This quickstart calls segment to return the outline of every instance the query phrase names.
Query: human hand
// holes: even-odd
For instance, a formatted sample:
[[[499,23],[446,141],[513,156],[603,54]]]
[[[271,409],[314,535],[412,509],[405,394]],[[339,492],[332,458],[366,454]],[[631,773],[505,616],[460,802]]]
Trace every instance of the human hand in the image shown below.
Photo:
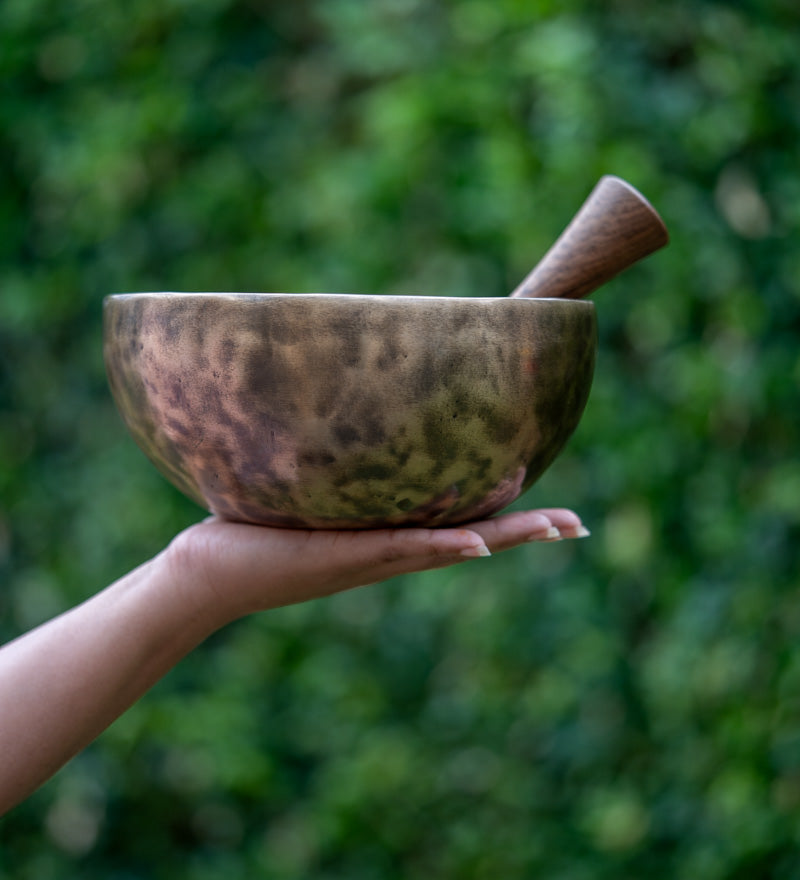
[[[212,517],[179,533],[164,553],[174,573],[173,583],[186,585],[188,601],[220,614],[227,621],[258,611],[300,602],[412,572],[443,567],[511,548],[529,541],[551,541],[589,535],[578,516],[571,509],[555,508],[511,513],[454,528],[412,528],[353,531],[284,529],[234,523]]]
[[[363,531],[303,531],[237,524],[212,518],[185,530],[159,555],[69,611],[4,646],[0,654],[0,814],[31,792],[114,720],[200,642],[228,622],[252,612],[298,602],[416,571],[441,567],[510,548],[527,541],[547,541],[588,534],[575,513],[561,508],[507,514],[456,528],[429,529],[416,528]]]

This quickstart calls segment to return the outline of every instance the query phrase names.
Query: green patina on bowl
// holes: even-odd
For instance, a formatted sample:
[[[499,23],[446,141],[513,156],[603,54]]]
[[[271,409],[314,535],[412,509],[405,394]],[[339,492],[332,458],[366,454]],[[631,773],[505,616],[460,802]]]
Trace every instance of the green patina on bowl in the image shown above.
[[[322,294],[139,293],[107,297],[104,306],[104,354],[110,386],[120,413],[136,442],[168,480],[205,508],[227,519],[288,527],[337,528],[456,524],[487,516],[510,504],[546,470],[577,426],[591,387],[596,347],[596,314],[592,302],[561,299],[407,297]]]

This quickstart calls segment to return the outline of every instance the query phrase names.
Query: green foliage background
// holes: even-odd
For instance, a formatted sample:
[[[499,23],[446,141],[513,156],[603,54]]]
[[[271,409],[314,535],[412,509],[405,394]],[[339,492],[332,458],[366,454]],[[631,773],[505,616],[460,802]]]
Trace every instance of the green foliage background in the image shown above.
[[[108,395],[101,359],[100,301],[108,292],[150,289],[323,291],[505,295],[537,261],[603,172],[623,175],[653,200],[673,234],[671,246],[597,292],[601,351],[588,410],[568,449],[524,502],[574,506],[594,532],[589,541],[533,547],[246,620],[208,642],[45,787],[0,823],[0,875],[19,880],[138,880],[478,878],[787,878],[800,876],[800,406],[800,13],[794,0],[652,2],[572,0],[295,0],[291,3],[250,0],[2,0],[0,15],[0,636],[8,639],[86,597],[151,554],[202,513],[163,482],[125,434]]]

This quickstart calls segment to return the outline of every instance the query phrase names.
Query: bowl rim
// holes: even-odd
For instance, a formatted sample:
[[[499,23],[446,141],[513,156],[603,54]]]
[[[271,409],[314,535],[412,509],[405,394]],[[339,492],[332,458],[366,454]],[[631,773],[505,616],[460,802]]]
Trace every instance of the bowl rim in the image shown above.
[[[593,310],[596,306],[591,299],[576,299],[561,297],[533,297],[529,298],[504,296],[478,297],[416,294],[359,294],[328,292],[256,292],[234,291],[135,291],[109,294],[103,298],[105,303],[112,303],[150,299],[181,299],[190,300],[217,299],[244,302],[267,302],[279,299],[296,299],[300,301],[328,301],[399,304],[412,304],[454,302],[460,304],[487,304],[510,303],[512,308],[527,308],[529,304],[552,305],[565,308],[580,308]]]

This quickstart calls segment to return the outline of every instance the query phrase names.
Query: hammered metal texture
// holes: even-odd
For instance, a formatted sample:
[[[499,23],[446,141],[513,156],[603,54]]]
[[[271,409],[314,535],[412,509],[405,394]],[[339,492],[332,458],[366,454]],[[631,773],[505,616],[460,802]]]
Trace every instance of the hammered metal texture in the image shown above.
[[[596,346],[595,306],[585,301],[358,296],[326,294],[153,294],[108,296],[104,308],[106,369],[114,398],[131,435],[161,472],[185,493],[210,511],[232,520],[291,527],[338,528],[453,524],[487,516],[508,505],[536,480],[557,455],[579,421],[590,390]]]

